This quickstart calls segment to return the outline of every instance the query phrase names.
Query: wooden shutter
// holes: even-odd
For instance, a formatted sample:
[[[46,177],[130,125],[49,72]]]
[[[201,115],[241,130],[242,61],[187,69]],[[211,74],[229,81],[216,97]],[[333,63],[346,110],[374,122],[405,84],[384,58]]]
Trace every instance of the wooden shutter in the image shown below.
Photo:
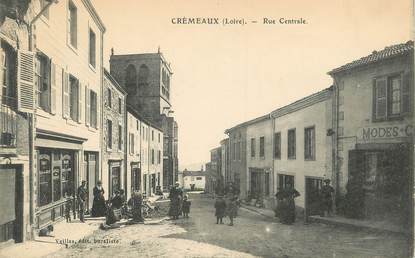
[[[375,79],[374,95],[375,93],[375,118],[378,119],[385,119],[387,114],[387,82],[386,78]]]
[[[83,99],[82,97],[84,88],[82,83],[78,81],[78,123],[81,123],[82,119],[82,113],[83,107],[82,103]]]
[[[62,67],[62,92],[63,90],[62,98],[63,96],[62,105],[62,113],[64,118],[69,118],[69,97],[70,99],[69,92],[69,75],[67,71],[65,71]]]
[[[412,88],[411,86],[413,83],[413,73],[409,72],[407,73],[405,73],[403,77],[402,90],[402,112],[403,114],[408,113],[410,113],[412,109],[411,94],[412,90],[410,89]]]
[[[91,110],[90,104],[91,106],[90,99],[90,94],[89,85],[85,85],[85,122],[88,127],[90,124],[91,119],[92,119],[90,115],[91,114],[90,110]]]
[[[17,55],[17,80],[18,102],[18,109],[20,112],[33,113],[35,105],[35,53],[23,50],[18,50]]]
[[[51,59],[50,64],[51,71],[50,69],[51,74],[50,79],[50,113],[52,114],[56,114],[56,65]]]

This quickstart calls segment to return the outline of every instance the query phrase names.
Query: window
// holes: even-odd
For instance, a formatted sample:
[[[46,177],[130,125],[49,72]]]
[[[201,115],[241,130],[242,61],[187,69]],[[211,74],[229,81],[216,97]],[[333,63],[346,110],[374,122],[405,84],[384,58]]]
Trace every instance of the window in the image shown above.
[[[120,98],[118,98],[118,111],[120,115],[122,112],[122,99]]]
[[[158,150],[157,161],[158,164],[161,164],[161,152],[162,151]]]
[[[120,125],[118,125],[118,150],[122,150],[122,142],[123,144],[122,137],[122,126]]]
[[[75,77],[71,76],[70,76],[69,80],[70,86],[70,90],[69,94],[70,104],[69,108],[70,110],[70,118],[74,121],[78,121],[79,117],[79,82]]]
[[[196,177],[196,180],[202,180],[202,177]]]
[[[106,103],[107,101],[107,105],[110,109],[112,106],[112,92],[110,88],[107,88],[107,99]]]
[[[69,1],[69,5],[68,7],[69,11],[68,18],[68,32],[69,42],[72,47],[77,48],[77,9],[75,5],[74,5],[72,1]]]
[[[281,157],[281,133],[279,132],[275,133],[274,134],[274,158],[276,159],[280,159]]]
[[[135,144],[134,142],[135,138],[134,140],[134,135],[135,134],[131,133],[129,135],[129,142],[130,146],[129,144],[130,149],[129,147],[130,154],[134,154],[135,151],[134,146],[135,148],[134,144]]]
[[[1,42],[0,55],[0,81],[1,85],[0,94],[0,105],[6,105],[11,107],[15,107],[17,103],[16,100],[16,88],[17,90],[16,83],[14,77],[16,73],[16,55],[14,50],[10,46],[3,42]]]
[[[260,144],[259,148],[260,148],[259,154],[261,158],[264,158],[265,156],[265,137],[263,136],[261,137],[260,138]]]
[[[255,157],[255,150],[256,148],[255,144],[256,146],[255,138],[251,138],[251,157]]]
[[[294,183],[294,176],[286,175],[282,174],[278,174],[278,189],[280,190],[287,189],[290,184],[293,188],[295,186]]]
[[[288,159],[295,159],[296,157],[296,131],[295,129],[291,129],[289,130],[288,131]]]
[[[49,19],[49,8],[47,8],[42,14],[42,16],[46,18],[47,19]],[[48,3],[49,2],[45,0],[41,0],[40,2],[41,6],[41,10],[43,10],[43,9]]]
[[[161,135],[162,134],[158,133],[158,141],[160,144],[161,140]]]
[[[89,32],[89,64],[93,66],[95,69],[96,65],[96,36],[94,32],[90,29]]]
[[[152,137],[151,135],[152,141],[154,141],[154,130],[152,130],[151,133]]]
[[[265,179],[264,177],[265,188],[264,190],[265,192],[265,196],[269,196],[270,194],[270,173],[266,172],[264,175]]]
[[[107,120],[107,146],[110,150],[112,147],[112,122],[111,120]]]
[[[339,118],[338,119],[340,120],[344,120],[344,111],[340,111],[339,114]]]
[[[232,146],[232,159],[235,160],[236,160],[236,143],[233,143]]]
[[[151,151],[151,156],[152,164],[156,163],[155,162],[155,153],[153,148]]]
[[[411,89],[410,79],[407,75],[402,79],[403,76],[399,75],[395,75],[397,76],[384,77],[376,79],[374,83],[374,103],[373,114],[374,120],[381,121],[390,119],[404,115],[410,112],[411,97],[410,93]]]
[[[137,120],[136,120],[136,129],[138,132],[140,130],[140,135],[141,133],[141,129],[139,125],[139,121]]]
[[[38,107],[46,111],[50,111],[50,77],[51,73],[50,64],[50,60],[45,56],[41,54],[39,54],[38,56],[37,54],[36,65],[36,69],[35,71],[37,79],[36,81],[37,85],[37,103]]]
[[[304,137],[305,141],[304,150],[304,159],[307,160],[315,160],[315,127],[308,127],[310,128],[305,128],[305,133]]]
[[[237,160],[241,160],[241,142],[237,142],[236,145],[236,150]]]
[[[96,128],[98,127],[97,119],[98,115],[97,108],[97,93],[91,90],[90,93],[90,123],[91,127]]]

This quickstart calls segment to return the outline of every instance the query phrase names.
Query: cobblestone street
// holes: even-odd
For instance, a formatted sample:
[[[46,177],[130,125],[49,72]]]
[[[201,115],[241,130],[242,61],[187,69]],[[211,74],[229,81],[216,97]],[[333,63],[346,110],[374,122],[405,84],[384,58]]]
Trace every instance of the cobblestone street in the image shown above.
[[[407,257],[408,243],[404,235],[399,235],[372,233],[318,224],[304,225],[301,220],[291,226],[283,225],[278,222],[242,208],[239,213],[235,226],[221,225],[215,223],[213,203],[213,199],[196,194],[191,195],[192,203],[190,218],[176,221],[167,221],[154,225],[135,225],[107,231],[98,231],[89,238],[89,243],[77,244],[53,254],[48,257],[254,257],[350,257]]]

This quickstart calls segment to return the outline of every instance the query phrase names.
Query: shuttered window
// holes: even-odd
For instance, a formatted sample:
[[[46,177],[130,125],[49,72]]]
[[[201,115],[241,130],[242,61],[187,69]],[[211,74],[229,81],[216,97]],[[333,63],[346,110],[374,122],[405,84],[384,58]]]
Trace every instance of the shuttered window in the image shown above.
[[[69,10],[68,17],[68,40],[71,46],[75,48],[77,48],[77,9],[75,5],[74,5],[72,1],[69,1],[68,10]]]
[[[112,148],[112,122],[111,120],[107,120],[107,148],[110,149]]]
[[[274,158],[276,159],[280,159],[281,157],[281,134],[279,131],[278,133],[274,133]]]
[[[304,159],[307,160],[315,160],[315,127],[308,127],[310,128],[305,128],[304,135]]]
[[[97,93],[94,91],[90,90],[89,93],[90,94],[89,99],[90,99],[89,103],[90,107],[90,123],[91,127],[96,128],[98,128],[98,113],[97,106],[98,108],[97,101]]]
[[[255,157],[256,154],[255,153],[256,145],[255,138],[251,138],[251,157]]]
[[[96,37],[94,32],[90,29],[89,34],[89,61],[90,65],[92,65],[95,69],[96,65]]]
[[[295,159],[296,157],[296,131],[295,129],[291,129],[289,130],[288,131],[288,156],[287,154],[288,159]]]
[[[69,82],[69,112],[70,118],[74,121],[78,121],[79,117],[80,117],[79,112],[79,82],[75,77],[71,76],[70,75]]]
[[[122,142],[123,144],[122,137],[122,127],[120,124],[118,127],[118,150],[122,150]]]
[[[18,110],[22,112],[33,113],[35,105],[34,97],[35,95],[35,73],[34,75],[35,67],[35,57],[34,53],[29,51],[19,50],[18,53],[17,78],[18,78],[17,82],[18,94]]]
[[[260,136],[259,151],[259,156],[262,158],[266,157],[265,156],[265,138],[263,135],[261,138]]]
[[[375,121],[382,121],[395,118],[400,117],[410,112],[412,103],[411,93],[412,89],[411,90],[412,77],[410,73],[406,73],[403,75],[398,75],[386,77],[378,78],[374,80],[374,91],[373,116]]]

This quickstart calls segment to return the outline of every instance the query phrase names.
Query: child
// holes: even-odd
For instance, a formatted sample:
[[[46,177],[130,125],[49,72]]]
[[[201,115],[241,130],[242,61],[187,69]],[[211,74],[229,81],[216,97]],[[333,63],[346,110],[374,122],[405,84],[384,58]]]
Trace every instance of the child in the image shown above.
[[[66,222],[71,222],[71,218],[70,213],[72,206],[72,199],[70,195],[66,192],[65,195],[66,202],[65,203],[65,214]]]
[[[223,224],[223,222],[222,220],[225,215],[226,205],[225,201],[222,196],[218,196],[215,202],[215,216],[217,217],[217,221],[216,224]]]
[[[190,213],[190,209],[191,203],[188,199],[188,197],[186,194],[183,199],[182,207],[183,217],[185,218],[189,218],[188,214]]]

